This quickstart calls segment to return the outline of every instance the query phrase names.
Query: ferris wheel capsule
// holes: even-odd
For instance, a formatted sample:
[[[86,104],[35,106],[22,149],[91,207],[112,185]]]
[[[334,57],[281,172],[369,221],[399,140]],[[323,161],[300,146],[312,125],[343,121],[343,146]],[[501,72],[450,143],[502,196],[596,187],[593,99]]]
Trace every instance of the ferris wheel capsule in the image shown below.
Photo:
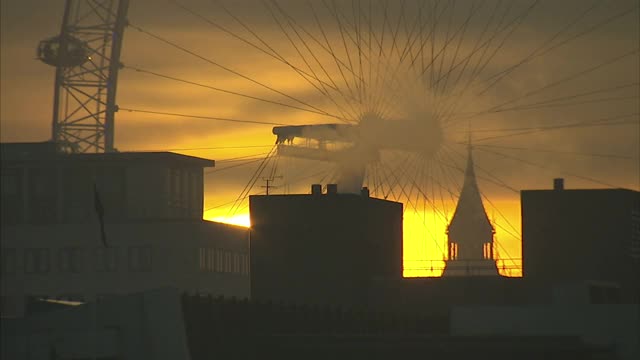
[[[61,35],[43,40],[39,43],[37,50],[37,55],[38,59],[45,63],[54,66],[71,67],[79,66],[90,60],[88,48],[84,42],[70,35]]]

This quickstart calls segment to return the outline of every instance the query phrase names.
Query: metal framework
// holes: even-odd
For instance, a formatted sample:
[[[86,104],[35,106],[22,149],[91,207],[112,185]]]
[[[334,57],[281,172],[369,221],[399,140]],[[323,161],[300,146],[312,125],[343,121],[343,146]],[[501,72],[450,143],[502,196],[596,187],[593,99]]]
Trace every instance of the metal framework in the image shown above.
[[[59,150],[65,152],[114,152],[114,116],[118,109],[116,103],[117,75],[121,66],[120,55],[129,1],[125,0],[66,0],[61,35],[41,42],[38,51],[39,58],[44,62],[56,67],[52,130],[52,138],[58,145]]]

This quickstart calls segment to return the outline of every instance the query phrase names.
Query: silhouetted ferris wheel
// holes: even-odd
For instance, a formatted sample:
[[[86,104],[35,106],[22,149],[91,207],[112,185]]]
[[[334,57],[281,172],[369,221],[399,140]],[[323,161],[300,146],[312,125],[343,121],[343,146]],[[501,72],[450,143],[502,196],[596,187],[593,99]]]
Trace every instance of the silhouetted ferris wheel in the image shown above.
[[[210,201],[205,207],[211,212],[223,211],[228,217],[246,211],[248,195],[263,192],[261,181],[268,178],[282,192],[308,192],[309,183],[338,183],[342,191],[356,191],[366,185],[374,196],[401,201],[405,204],[405,217],[414,225],[405,236],[421,239],[404,267],[434,273],[434,264],[446,257],[445,231],[461,189],[469,144],[473,149],[476,172],[484,200],[498,234],[518,238],[518,231],[486,194],[491,192],[494,198],[517,197],[520,189],[547,183],[552,177],[564,176],[583,186],[636,186],[639,175],[638,163],[640,99],[638,1],[595,1],[563,2],[534,0],[520,1],[464,1],[376,0],[260,1],[249,7],[246,2],[217,1],[202,3],[187,0],[170,2],[175,16],[204,25],[232,51],[221,51],[221,46],[195,47],[161,29],[148,30],[143,19],[129,19],[131,33],[158,45],[158,54],[170,50],[185,57],[185,67],[191,61],[211,68],[211,78],[168,73],[151,65],[128,65],[125,44],[123,74],[139,80],[151,77],[199,91],[242,100],[246,106],[257,109],[250,118],[239,119],[212,113],[178,113],[160,108],[144,108],[120,98],[121,110],[136,114],[265,125],[265,132],[272,131],[274,144],[253,144],[256,152],[219,162],[223,165],[207,174],[210,180],[239,169],[251,168],[236,199]],[[503,267],[515,265],[505,259],[517,257],[500,248]],[[243,86],[219,85],[215,76],[223,76]],[[614,178],[624,178],[625,184],[615,183]]]

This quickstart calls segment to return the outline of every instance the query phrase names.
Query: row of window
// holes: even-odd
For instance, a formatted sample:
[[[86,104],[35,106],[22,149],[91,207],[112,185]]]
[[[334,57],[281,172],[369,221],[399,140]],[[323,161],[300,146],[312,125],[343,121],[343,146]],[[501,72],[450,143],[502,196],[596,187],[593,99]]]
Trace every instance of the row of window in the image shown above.
[[[122,250],[126,250],[127,270],[134,272],[148,272],[152,270],[152,250],[150,246],[132,246],[125,249],[115,247],[95,249],[91,250],[93,257],[89,262],[86,249],[72,247],[56,249],[40,248],[29,248],[24,250],[22,256],[22,266],[18,263],[19,255],[16,248],[2,248],[2,274],[14,274],[22,269],[26,274],[41,274],[56,271],[64,273],[78,273],[92,269],[99,272],[116,272],[121,261]]]
[[[218,248],[198,248],[199,270],[205,272],[233,273],[245,275],[249,275],[249,258],[247,254],[238,253]]]

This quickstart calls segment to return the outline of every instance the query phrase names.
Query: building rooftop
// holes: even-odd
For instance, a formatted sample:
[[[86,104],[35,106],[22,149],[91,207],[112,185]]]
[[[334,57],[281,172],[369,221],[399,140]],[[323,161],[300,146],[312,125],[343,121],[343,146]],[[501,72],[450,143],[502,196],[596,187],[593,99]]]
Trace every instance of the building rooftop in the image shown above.
[[[155,162],[170,163],[180,163],[184,165],[190,165],[204,167],[214,167],[216,161],[197,157],[168,152],[124,152],[102,153],[88,153],[70,154],[60,153],[56,151],[56,144],[52,142],[34,142],[32,143],[0,143],[0,157],[3,162],[7,161],[16,162],[64,161],[83,162],[125,162],[130,163],[134,162],[149,163]]]

